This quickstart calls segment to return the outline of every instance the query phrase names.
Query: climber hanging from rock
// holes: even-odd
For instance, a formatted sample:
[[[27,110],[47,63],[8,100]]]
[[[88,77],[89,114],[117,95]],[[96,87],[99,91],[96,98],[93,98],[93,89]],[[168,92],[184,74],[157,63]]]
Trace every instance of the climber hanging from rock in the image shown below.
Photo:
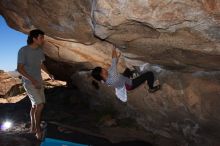
[[[126,71],[122,74],[118,73],[117,68],[117,64],[119,59],[121,55],[121,53],[117,53],[116,48],[115,46],[112,51],[112,62],[111,67],[107,69],[100,67],[96,67],[92,70],[91,74],[94,79],[101,82],[106,83],[106,84],[115,88],[116,95],[121,101],[126,102],[127,100],[127,92],[136,88],[142,84],[147,80],[148,86],[149,86],[149,90],[147,90],[151,93],[155,93],[154,92],[160,89],[160,85],[154,86],[154,82],[155,78],[153,72],[149,71],[144,73],[137,77],[133,79],[129,78],[130,74],[130,71],[128,70],[124,70]]]

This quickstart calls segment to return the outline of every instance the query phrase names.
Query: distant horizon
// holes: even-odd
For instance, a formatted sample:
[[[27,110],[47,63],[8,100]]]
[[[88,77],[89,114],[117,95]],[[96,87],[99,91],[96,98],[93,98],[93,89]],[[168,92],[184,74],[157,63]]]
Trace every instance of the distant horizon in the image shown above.
[[[0,70],[2,70],[6,72],[11,71],[15,71],[17,67],[17,56],[18,50],[22,47],[26,45],[26,43],[27,35],[24,34],[9,27],[6,22],[4,18],[0,15],[0,40],[1,44],[0,63]]]

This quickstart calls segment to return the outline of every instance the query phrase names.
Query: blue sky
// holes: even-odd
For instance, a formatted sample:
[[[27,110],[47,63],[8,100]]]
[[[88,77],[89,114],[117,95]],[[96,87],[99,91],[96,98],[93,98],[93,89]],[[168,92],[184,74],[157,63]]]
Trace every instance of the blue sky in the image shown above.
[[[17,66],[17,55],[18,51],[21,47],[26,45],[26,41],[27,37],[26,35],[22,33],[10,28],[6,23],[3,17],[0,14],[0,70],[11,71],[15,70]]]

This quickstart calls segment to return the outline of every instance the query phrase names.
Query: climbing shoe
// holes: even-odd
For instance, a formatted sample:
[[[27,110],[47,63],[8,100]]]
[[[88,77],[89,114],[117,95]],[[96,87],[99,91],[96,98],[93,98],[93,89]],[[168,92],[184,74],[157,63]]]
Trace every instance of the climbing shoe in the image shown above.
[[[162,87],[159,85],[156,86],[152,88],[149,88],[148,92],[149,91],[151,93],[153,93],[160,89]]]

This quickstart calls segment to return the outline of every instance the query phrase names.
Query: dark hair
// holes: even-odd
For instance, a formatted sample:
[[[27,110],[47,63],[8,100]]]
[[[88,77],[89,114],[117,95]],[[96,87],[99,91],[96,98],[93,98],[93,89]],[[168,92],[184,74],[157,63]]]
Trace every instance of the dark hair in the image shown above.
[[[28,36],[27,43],[29,45],[33,43],[33,38],[36,38],[40,35],[44,35],[44,32],[38,29],[35,29],[30,31]]]
[[[103,79],[101,75],[100,76],[102,68],[101,67],[97,67],[93,69],[91,73],[92,77],[98,81],[104,80]]]
[[[100,86],[99,88],[99,83],[97,81],[93,80],[92,83],[93,87],[97,90],[99,90]]]

